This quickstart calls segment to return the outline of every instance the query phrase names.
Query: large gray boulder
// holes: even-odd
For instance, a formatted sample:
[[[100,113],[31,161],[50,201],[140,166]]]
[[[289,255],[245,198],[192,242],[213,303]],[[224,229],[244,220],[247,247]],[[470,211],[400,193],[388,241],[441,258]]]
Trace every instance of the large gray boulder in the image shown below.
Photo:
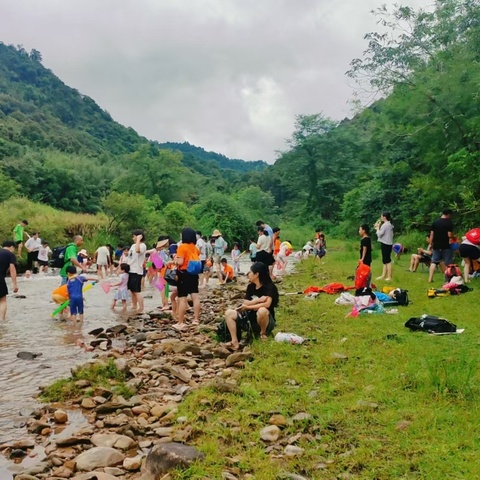
[[[194,447],[174,442],[158,445],[147,455],[143,470],[145,477],[154,480],[160,480],[164,474],[178,467],[186,468],[192,463],[198,460],[203,460],[206,456]]]

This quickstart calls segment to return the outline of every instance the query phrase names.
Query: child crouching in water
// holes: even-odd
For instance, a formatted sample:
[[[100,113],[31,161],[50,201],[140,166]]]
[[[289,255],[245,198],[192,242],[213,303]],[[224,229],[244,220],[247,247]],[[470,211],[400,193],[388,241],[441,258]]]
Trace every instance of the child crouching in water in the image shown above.
[[[86,281],[99,281],[97,276],[78,275],[76,268],[74,265],[67,267],[66,271],[68,279],[67,284],[67,288],[69,296],[70,306],[70,320],[77,320],[77,314],[79,318],[79,321],[83,321],[84,317],[83,285]]]
[[[111,284],[112,287],[118,287],[115,293],[114,298],[112,302],[111,309],[115,309],[116,305],[116,302],[120,300],[122,303],[122,313],[125,313],[127,310],[127,302],[129,299],[128,282],[130,267],[127,263],[122,263],[119,265],[120,277],[119,282]]]

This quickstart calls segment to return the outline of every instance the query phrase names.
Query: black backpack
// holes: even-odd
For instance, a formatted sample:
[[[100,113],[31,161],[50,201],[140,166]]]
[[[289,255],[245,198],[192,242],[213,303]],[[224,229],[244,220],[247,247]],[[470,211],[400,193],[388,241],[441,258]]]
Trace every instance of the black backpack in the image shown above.
[[[52,256],[50,261],[49,263],[52,268],[62,268],[64,265],[64,258],[67,246],[58,246],[60,247],[55,247],[52,252]]]
[[[400,306],[407,306],[410,302],[408,296],[408,290],[398,289],[396,289],[392,292],[393,298],[397,303]]]
[[[456,332],[457,326],[453,324],[447,320],[436,316],[423,314],[421,317],[415,317],[411,318],[405,323],[405,327],[406,327],[413,331],[424,331],[430,333],[449,333]]]

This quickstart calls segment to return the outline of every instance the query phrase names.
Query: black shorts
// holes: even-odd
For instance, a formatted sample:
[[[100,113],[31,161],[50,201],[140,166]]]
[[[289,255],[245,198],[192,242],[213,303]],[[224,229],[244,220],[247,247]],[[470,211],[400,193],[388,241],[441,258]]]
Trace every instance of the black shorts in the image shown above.
[[[142,275],[134,273],[129,273],[128,282],[127,286],[130,291],[134,293],[140,293],[141,289]]]
[[[38,260],[39,265],[42,266],[48,266],[48,261]]]
[[[392,245],[381,243],[382,262],[383,264],[387,264],[391,263],[391,261]]]
[[[5,279],[4,277],[0,277],[0,298],[6,297],[8,293],[8,290]]]
[[[242,312],[237,313],[237,322],[240,322],[242,317],[247,318],[251,325],[253,333],[257,339],[260,334],[261,330],[257,320],[257,311],[249,310]],[[276,325],[276,321],[271,312],[269,312],[269,319],[266,331],[267,335],[268,335],[272,332]]]
[[[461,243],[459,247],[459,251],[461,258],[468,258],[474,260],[476,260],[480,258],[480,249],[473,245],[465,244]]]
[[[199,275],[193,275],[183,271],[179,271],[178,278],[179,278],[177,288],[179,298],[186,297],[190,294],[199,293],[198,283],[199,285]]]

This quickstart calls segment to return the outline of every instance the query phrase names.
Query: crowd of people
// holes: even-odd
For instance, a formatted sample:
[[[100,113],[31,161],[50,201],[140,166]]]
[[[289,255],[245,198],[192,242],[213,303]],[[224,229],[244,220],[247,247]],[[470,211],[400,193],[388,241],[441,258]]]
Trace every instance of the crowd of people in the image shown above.
[[[115,309],[119,301],[123,313],[127,313],[127,305],[131,303],[131,314],[144,314],[144,300],[141,292],[146,280],[159,289],[162,303],[159,309],[170,310],[175,321],[174,328],[182,332],[186,327],[186,315],[191,301],[193,317],[190,325],[198,325],[200,318],[200,289],[207,288],[213,275],[222,286],[234,282],[240,273],[240,258],[248,252],[251,262],[247,277],[249,282],[242,307],[226,311],[226,324],[232,339],[228,346],[235,351],[239,346],[236,327],[239,321],[251,322],[254,333],[263,340],[275,327],[275,308],[278,304],[278,291],[275,285],[275,279],[286,271],[288,257],[292,252],[292,242],[280,239],[281,228],[271,227],[261,219],[256,224],[258,237],[249,239],[248,250],[242,251],[238,241],[230,248],[230,264],[226,255],[229,245],[219,230],[215,228],[208,238],[191,228],[183,228],[178,242],[164,234],[148,250],[144,231],[133,230],[131,245],[113,247],[108,244],[99,246],[91,257],[83,247],[83,237],[77,234],[61,252],[60,285],[52,294],[52,299],[67,310],[71,319],[82,321],[84,312],[83,293],[87,281],[103,282],[116,289],[110,308]],[[442,217],[434,221],[426,238],[427,248],[421,247],[411,255],[409,271],[414,273],[422,262],[429,268],[429,281],[432,282],[438,266],[442,271],[453,262],[453,255],[456,247],[464,263],[464,281],[468,283],[473,265],[480,257],[480,243],[466,237],[458,244],[451,219],[452,210],[443,210]],[[27,249],[26,278],[33,273],[48,273],[49,259],[54,255],[48,243],[40,238],[38,230],[29,235],[25,231],[29,221],[23,219],[13,230],[13,241],[5,241],[0,252],[0,320],[5,319],[7,288],[5,278],[9,272],[12,280],[14,292],[18,291],[16,268],[17,258],[22,255],[23,248]],[[408,250],[394,240],[394,226],[389,212],[384,212],[374,226],[381,253],[382,273],[377,279],[391,281],[393,277],[392,253],[398,258]],[[313,239],[296,254],[298,258],[312,256],[320,261],[327,253],[325,234],[318,228]],[[370,226],[362,223],[359,228],[360,244],[359,260],[371,268],[373,245]],[[97,275],[87,274],[93,270]]]

